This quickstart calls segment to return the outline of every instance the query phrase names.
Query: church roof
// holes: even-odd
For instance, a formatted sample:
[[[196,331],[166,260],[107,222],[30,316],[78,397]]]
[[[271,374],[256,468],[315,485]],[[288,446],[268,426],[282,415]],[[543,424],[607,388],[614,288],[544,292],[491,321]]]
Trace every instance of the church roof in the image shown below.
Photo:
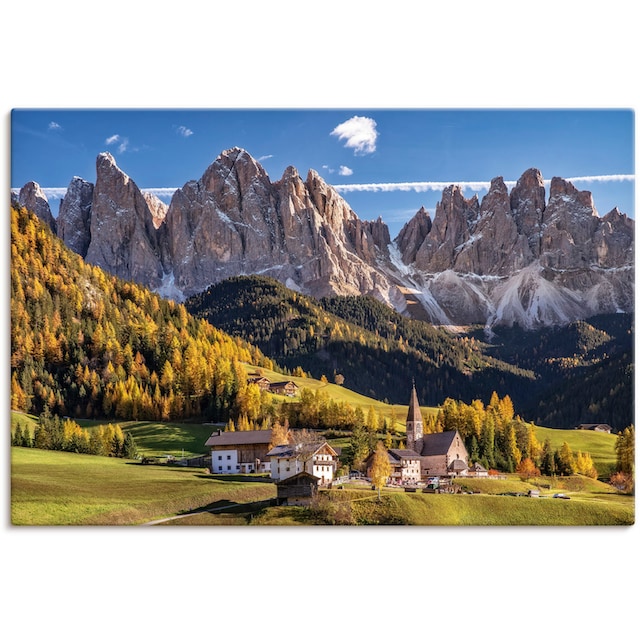
[[[389,456],[393,458],[398,460],[405,459],[416,459],[420,457],[415,451],[406,449],[389,449],[388,452]]]
[[[414,385],[412,389],[411,397],[406,422],[422,422],[423,420],[418,400],[416,390]]]
[[[446,454],[449,450],[458,431],[445,431],[443,432],[424,435],[421,456],[443,455]]]

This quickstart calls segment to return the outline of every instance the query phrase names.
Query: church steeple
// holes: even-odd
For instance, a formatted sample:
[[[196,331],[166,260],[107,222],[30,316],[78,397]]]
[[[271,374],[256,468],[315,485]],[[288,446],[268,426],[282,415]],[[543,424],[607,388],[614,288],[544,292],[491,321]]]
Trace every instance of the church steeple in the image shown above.
[[[423,420],[418,400],[415,383],[413,383],[410,402],[406,422],[406,429],[407,449],[416,451],[422,453],[416,449],[422,448],[423,432]]]

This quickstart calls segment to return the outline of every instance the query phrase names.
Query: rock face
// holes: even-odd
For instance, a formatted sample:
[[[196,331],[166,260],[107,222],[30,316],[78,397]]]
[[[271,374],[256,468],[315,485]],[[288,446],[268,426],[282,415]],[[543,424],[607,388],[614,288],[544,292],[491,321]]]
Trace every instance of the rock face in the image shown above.
[[[74,177],[69,185],[65,196],[60,205],[60,209],[57,221],[57,234],[69,248],[84,257],[87,252],[91,238],[90,228],[93,192],[94,188],[92,184],[78,177]]]
[[[386,298],[391,285],[375,268],[376,253],[384,253],[389,242],[389,231],[382,222],[366,223],[360,221],[344,200],[312,170],[304,182],[294,167],[287,168],[279,181],[272,183],[262,167],[245,150],[234,148],[222,153],[198,181],[190,182],[174,194],[165,221],[169,243],[170,267],[175,285],[185,296],[201,291],[211,284],[233,275],[259,273],[273,276],[291,287],[316,295],[370,293]]]
[[[153,222],[153,216],[145,199],[135,183],[117,167],[114,158],[109,153],[103,153],[98,156],[96,167],[97,178],[91,206],[90,241],[86,255],[86,260],[103,268],[116,276],[138,282],[154,289],[161,285],[163,277],[159,236]]]
[[[56,221],[52,214],[47,198],[40,186],[36,182],[30,181],[21,188],[18,197],[18,204],[31,211],[41,220],[51,228],[54,233],[56,232]]]
[[[547,201],[544,179],[537,169],[526,170],[510,193],[501,177],[494,178],[486,196],[466,198],[458,185],[445,188],[433,219],[422,207],[392,242],[383,220],[361,221],[340,195],[311,169],[304,180],[293,166],[286,169],[281,179],[273,183],[260,164],[241,148],[225,150],[197,179],[177,190],[168,206],[140,190],[107,153],[98,155],[96,186],[74,177],[59,211],[58,232],[65,242],[89,261],[122,278],[136,281],[178,301],[230,276],[259,273],[272,276],[289,287],[316,296],[370,294],[393,305],[397,310],[441,324],[518,324],[527,328],[565,323],[602,312],[632,312],[634,304],[634,221],[616,209],[600,218],[588,191],[580,191],[562,178],[552,178]],[[18,199],[56,229],[46,198],[35,182],[27,184]]]
[[[418,249],[421,247],[432,228],[432,222],[429,213],[422,206],[413,218],[403,226],[396,240],[396,245],[405,264],[410,264],[415,262]]]
[[[414,286],[411,293],[420,300],[434,321],[446,324],[484,323],[489,327],[498,324],[518,324],[527,328],[565,323],[599,313],[632,312],[634,305],[634,221],[615,209],[602,218],[598,216],[590,192],[577,190],[571,183],[555,176],[551,181],[547,202],[543,177],[537,169],[528,169],[509,194],[501,177],[494,179],[488,192],[479,205],[475,198],[466,200],[457,186],[445,188],[431,228],[415,253],[409,276]],[[425,215],[419,211],[395,240],[406,261],[413,255],[404,248],[404,232]]]

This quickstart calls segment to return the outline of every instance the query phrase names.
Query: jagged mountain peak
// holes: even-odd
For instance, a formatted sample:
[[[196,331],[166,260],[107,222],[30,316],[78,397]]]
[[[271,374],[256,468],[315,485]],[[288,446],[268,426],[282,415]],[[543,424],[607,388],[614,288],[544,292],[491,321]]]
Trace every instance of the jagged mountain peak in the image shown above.
[[[587,190],[579,190],[569,181],[559,177],[553,177],[551,180],[549,194],[549,206],[558,200],[573,201],[581,206],[582,210],[590,215],[597,216],[598,214],[593,201],[592,193]]]
[[[110,165],[117,166],[115,159],[111,153],[105,151],[98,154],[97,159],[97,163],[100,164],[105,163]]]
[[[55,233],[57,228],[57,224],[52,212],[46,195],[39,184],[34,181],[28,181],[20,190],[18,196],[18,203],[22,206],[33,212],[36,216],[50,227]]]
[[[283,173],[281,180],[284,181],[295,179],[299,179],[300,175],[296,167],[291,165],[288,165]]]
[[[80,229],[76,250],[82,254],[82,236],[89,244],[85,259],[125,278],[135,280],[179,301],[231,276],[250,274],[270,275],[292,289],[319,296],[367,293],[405,313],[447,324],[486,323],[518,323],[528,328],[574,320],[601,312],[633,310],[634,221],[616,209],[599,218],[590,192],[577,190],[568,180],[552,178],[547,202],[543,174],[534,167],[525,170],[510,193],[502,176],[495,177],[481,202],[476,194],[466,199],[463,187],[452,183],[444,189],[433,216],[422,206],[392,242],[383,220],[361,221],[342,196],[312,168],[303,180],[294,165],[286,168],[280,180],[273,183],[260,163],[239,146],[221,152],[198,180],[191,180],[175,192],[168,208],[142,192],[105,151],[96,160],[97,180],[91,196],[86,184],[74,183],[67,193],[62,234],[71,246],[71,225]],[[32,210],[41,205],[36,184],[23,187],[23,200],[29,196]]]

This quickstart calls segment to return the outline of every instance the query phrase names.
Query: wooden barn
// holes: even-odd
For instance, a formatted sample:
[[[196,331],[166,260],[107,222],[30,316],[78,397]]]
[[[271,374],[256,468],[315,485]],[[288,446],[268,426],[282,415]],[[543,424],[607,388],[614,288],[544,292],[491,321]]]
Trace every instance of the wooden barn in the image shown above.
[[[277,489],[277,500],[278,506],[282,504],[300,506],[308,506],[313,498],[317,495],[319,478],[311,474],[305,472],[301,472],[293,476],[288,477],[276,483]]]

